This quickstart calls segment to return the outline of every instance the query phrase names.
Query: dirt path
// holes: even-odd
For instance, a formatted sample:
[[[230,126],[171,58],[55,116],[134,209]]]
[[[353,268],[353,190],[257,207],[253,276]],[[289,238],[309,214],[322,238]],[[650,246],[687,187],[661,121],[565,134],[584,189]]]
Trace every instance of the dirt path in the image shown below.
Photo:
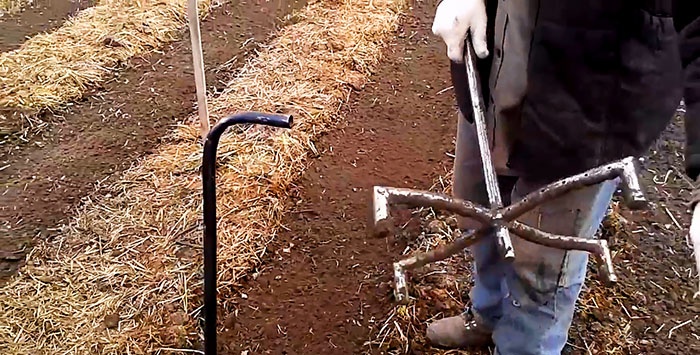
[[[94,0],[38,0],[24,6],[20,12],[0,17],[0,52],[10,51],[19,48],[26,38],[42,32],[50,31],[62,25],[68,17],[75,15],[79,11],[92,6],[98,1]]]
[[[226,321],[228,329],[220,341],[231,354],[253,353],[292,354],[360,353],[369,337],[369,331],[392,305],[390,278],[391,263],[399,257],[404,247],[384,239],[368,237],[365,230],[370,209],[371,189],[375,184],[426,189],[430,187],[434,178],[445,173],[455,125],[452,91],[442,91],[450,85],[448,65],[439,42],[430,37],[431,6],[420,2],[414,10],[414,18],[408,18],[396,43],[387,54],[387,61],[374,79],[353,101],[343,117],[346,125],[322,139],[320,146],[324,151],[304,175],[298,187],[292,211],[284,221],[285,229],[271,246],[263,267],[242,291],[241,297],[233,300],[234,308]]]
[[[31,141],[20,146],[0,145],[0,167],[2,171],[0,178],[0,280],[14,272],[30,246],[31,238],[48,236],[59,225],[65,222],[80,199],[92,192],[95,185],[124,169],[154,148],[169,128],[193,112],[196,99],[189,37],[185,35],[181,41],[172,44],[162,52],[132,60],[128,69],[121,73],[101,90],[75,106],[65,115],[46,118],[54,124],[39,136],[32,137]],[[276,0],[268,2],[255,1],[255,7],[241,2],[235,6],[225,5],[214,10],[201,25],[209,92],[216,92],[224,87],[226,81],[258,42],[266,40],[278,19],[304,3]]]

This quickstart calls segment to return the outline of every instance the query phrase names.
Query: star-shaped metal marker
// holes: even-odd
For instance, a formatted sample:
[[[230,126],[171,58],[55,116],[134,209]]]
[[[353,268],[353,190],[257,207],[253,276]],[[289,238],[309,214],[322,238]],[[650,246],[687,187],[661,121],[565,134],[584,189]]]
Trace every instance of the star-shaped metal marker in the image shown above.
[[[590,239],[552,234],[519,222],[516,219],[544,202],[554,199],[576,189],[597,184],[610,179],[620,178],[625,204],[632,209],[640,209],[646,206],[646,200],[638,176],[638,160],[633,157],[628,157],[615,162],[586,171],[577,175],[559,180],[529,194],[517,202],[506,207],[503,206],[489,147],[478,77],[475,67],[475,57],[471,43],[467,40],[465,47],[465,59],[476,128],[487,190],[490,202],[490,209],[474,203],[440,194],[412,189],[374,186],[372,233],[377,236],[385,236],[392,232],[394,226],[390,216],[390,206],[402,205],[412,207],[429,207],[452,212],[464,217],[470,217],[482,224],[481,228],[463,235],[452,242],[429,252],[417,253],[412,256],[394,263],[395,295],[398,302],[408,301],[408,291],[406,278],[406,270],[420,267],[432,262],[443,260],[468,247],[484,237],[495,236],[500,253],[505,260],[512,261],[516,255],[510,237],[511,232],[530,242],[558,249],[586,251],[595,255],[601,267],[603,281],[609,283],[617,281],[607,240]]]

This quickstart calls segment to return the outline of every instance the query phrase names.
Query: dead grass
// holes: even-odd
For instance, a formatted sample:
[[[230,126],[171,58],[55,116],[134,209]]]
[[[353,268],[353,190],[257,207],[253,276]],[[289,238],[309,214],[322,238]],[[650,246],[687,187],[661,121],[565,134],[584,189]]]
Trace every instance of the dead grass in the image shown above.
[[[52,32],[39,34],[28,40],[16,50],[0,54],[0,107],[16,109],[24,112],[37,113],[45,110],[61,108],[65,104],[79,99],[91,89],[99,87],[103,81],[127,59],[160,47],[164,44],[178,39],[182,29],[186,26],[187,0],[102,0],[95,6],[84,10],[66,21],[63,26]],[[200,14],[204,15],[215,1],[209,0],[199,0]],[[1,122],[11,117],[0,115],[0,127],[19,124],[15,122]]]
[[[120,354],[171,353],[171,348],[197,348],[201,333],[197,323],[202,292],[200,146],[198,142],[199,128],[195,117],[191,117],[170,135],[157,152],[126,172],[119,181],[105,189],[106,196],[98,201],[87,199],[76,219],[58,235],[38,245],[27,257],[27,266],[0,291],[0,354]],[[380,61],[383,47],[397,27],[400,13],[405,5],[404,0],[341,0],[313,3],[297,14],[295,23],[282,29],[274,41],[246,64],[224,93],[210,101],[212,118],[217,119],[240,110],[276,111],[294,113],[296,125],[290,130],[242,129],[232,130],[222,138],[219,148],[218,188],[217,193],[219,217],[219,281],[221,306],[228,309],[238,281],[259,262],[267,243],[279,228],[288,188],[304,169],[307,154],[315,151],[313,141],[324,131],[333,126],[340,108],[354,86],[362,85]]]
[[[6,14],[12,14],[22,9],[28,2],[28,0],[0,0],[0,19]]]

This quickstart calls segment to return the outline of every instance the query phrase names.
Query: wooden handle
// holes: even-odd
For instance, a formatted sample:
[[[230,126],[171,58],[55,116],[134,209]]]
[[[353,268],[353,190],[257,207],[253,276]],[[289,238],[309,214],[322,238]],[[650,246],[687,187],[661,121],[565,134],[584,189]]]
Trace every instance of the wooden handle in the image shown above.
[[[198,104],[198,114],[200,121],[202,141],[204,142],[210,129],[206,93],[206,87],[201,38],[198,14],[197,0],[188,0],[188,18],[190,33],[193,58],[193,67],[195,75],[196,89]]]

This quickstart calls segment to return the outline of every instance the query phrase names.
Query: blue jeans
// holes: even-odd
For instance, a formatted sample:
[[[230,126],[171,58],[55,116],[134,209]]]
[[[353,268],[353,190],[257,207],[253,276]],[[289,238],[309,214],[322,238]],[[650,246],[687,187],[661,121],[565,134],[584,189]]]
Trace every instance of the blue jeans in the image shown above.
[[[526,354],[551,355],[560,354],[566,343],[574,312],[574,308],[586,276],[588,253],[579,251],[565,251],[542,246],[523,240],[511,233],[516,256],[514,262],[507,264],[498,256],[495,238],[485,238],[471,248],[474,260],[474,276],[475,284],[471,292],[472,309],[492,330],[497,354],[507,355]],[[603,219],[618,184],[618,180],[610,180],[597,185],[577,190],[543,204],[518,219],[522,222],[551,233],[577,236],[583,238],[593,238]],[[454,174],[453,193],[456,197],[484,204],[488,203],[474,127],[460,116],[459,120]],[[516,181],[511,192],[502,187],[503,200],[514,202],[543,185],[513,176]],[[503,156],[498,149],[500,135],[492,140],[495,164],[502,176],[512,173],[504,169]],[[463,230],[477,228],[479,224],[466,218],[459,218],[459,227]]]
[[[471,292],[473,311],[481,316],[494,331],[493,336],[497,354],[560,354],[567,341],[568,330],[571,324],[575,306],[586,275],[588,254],[580,251],[562,251],[533,244],[513,236],[517,260],[510,265],[503,262],[497,254],[495,238],[486,238],[472,248],[475,270],[475,285]],[[523,220],[536,216],[540,221],[539,228],[551,232],[574,235],[584,238],[592,238],[605,215],[606,211],[617,185],[617,181],[608,181],[596,186],[574,192],[544,205]],[[513,192],[513,202],[531,190],[525,182],[518,181]]]

